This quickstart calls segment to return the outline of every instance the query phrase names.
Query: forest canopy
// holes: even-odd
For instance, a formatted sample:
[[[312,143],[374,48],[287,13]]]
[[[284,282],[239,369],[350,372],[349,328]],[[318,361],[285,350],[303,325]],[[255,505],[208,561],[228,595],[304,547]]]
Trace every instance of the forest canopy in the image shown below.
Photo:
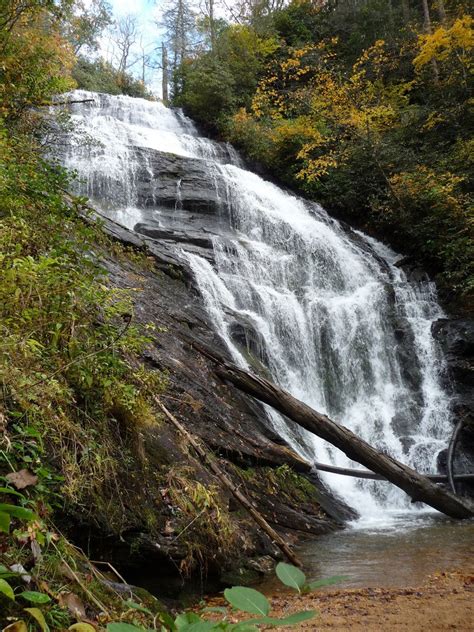
[[[180,28],[179,15],[174,13],[168,23],[169,42],[177,63],[173,66],[172,103],[182,107],[207,129],[236,144],[255,166],[319,202],[340,217],[386,240],[437,276],[448,297],[468,296],[473,291],[472,188],[472,77],[473,21],[464,2],[437,0],[349,0],[272,2],[268,0],[243,0],[233,5],[233,21],[196,19],[196,32],[174,37]],[[170,4],[183,6],[189,14],[192,4],[179,0]]]

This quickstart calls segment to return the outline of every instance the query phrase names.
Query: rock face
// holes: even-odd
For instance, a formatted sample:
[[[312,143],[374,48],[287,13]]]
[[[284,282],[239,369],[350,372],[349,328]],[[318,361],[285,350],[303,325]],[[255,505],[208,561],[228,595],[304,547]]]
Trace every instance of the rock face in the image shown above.
[[[213,179],[213,173],[207,161],[136,147],[134,151],[138,163],[141,167],[136,175],[139,207],[165,207],[173,209],[183,208],[190,212],[202,214],[215,213],[219,206],[219,199]]]
[[[454,420],[456,424],[462,420],[463,426],[457,445],[453,465],[454,473],[472,473],[474,460],[474,323],[472,319],[462,318],[458,319],[442,319],[433,324],[433,335],[440,343],[444,351],[448,366],[447,380],[453,393],[453,402]],[[474,485],[465,483],[458,489],[474,493]],[[446,461],[446,451],[440,455],[440,465],[445,469]]]
[[[134,231],[160,242],[171,250],[182,249],[187,252],[196,254],[213,262],[212,240],[214,235],[221,235],[228,230],[228,221],[222,206],[217,184],[219,180],[218,165],[201,159],[195,159],[147,149],[135,148],[136,160],[140,167],[135,177],[138,205],[142,210],[145,220],[134,225]]]
[[[343,520],[354,516],[351,510],[331,497],[309,465],[266,427],[262,408],[216,376],[212,364],[191,346],[194,338],[214,347],[225,357],[228,353],[214,332],[203,309],[200,297],[193,291],[186,274],[186,266],[171,258],[165,240],[156,241],[130,231],[104,218],[104,230],[115,239],[146,252],[153,261],[153,269],[142,269],[129,261],[105,256],[103,263],[107,270],[112,286],[119,288],[135,288],[135,323],[159,323],[160,330],[143,358],[147,365],[169,375],[163,402],[186,425],[187,429],[202,440],[220,460],[220,464],[236,483],[243,486],[265,517],[291,541],[309,534],[316,535],[341,526]],[[121,568],[129,581],[141,581],[159,565],[165,575],[172,573],[190,552],[170,529],[173,509],[166,504],[167,485],[157,483],[156,471],[177,471],[192,467],[193,478],[208,486],[216,485],[215,479],[183,443],[175,429],[163,420],[162,424],[140,429],[140,449],[144,466],[138,466],[137,480],[121,480],[125,494],[134,498],[129,527],[118,537],[108,530],[106,517],[99,530],[84,524],[83,535],[98,555]],[[247,559],[267,555],[278,556],[278,552],[261,530],[247,518],[237,518],[239,525],[240,552],[227,564],[235,565],[240,555]],[[288,471],[293,473],[274,496],[268,493],[269,486]],[[301,481],[305,496],[299,498],[291,486],[293,480]],[[241,510],[232,497],[228,497],[229,509],[238,516]],[[154,525],[151,529],[145,518],[151,511]],[[150,579],[149,587],[161,591],[164,587],[156,587]],[[206,561],[212,572],[212,558]],[[218,560],[224,571],[227,565]],[[169,585],[173,586],[173,579],[168,578]]]

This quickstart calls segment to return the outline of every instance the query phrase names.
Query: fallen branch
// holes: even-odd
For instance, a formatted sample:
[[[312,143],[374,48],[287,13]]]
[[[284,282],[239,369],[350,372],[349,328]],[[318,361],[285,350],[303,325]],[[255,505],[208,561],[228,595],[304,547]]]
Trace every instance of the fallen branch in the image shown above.
[[[315,462],[314,467],[318,470],[325,472],[341,475],[359,478],[375,480],[387,480],[382,475],[366,470],[361,470],[353,468],[343,468]],[[448,480],[448,476],[441,474],[421,474],[431,481],[438,482],[444,482]],[[474,480],[474,473],[470,473],[468,474],[463,474],[453,475],[454,481],[467,481]]]
[[[201,353],[214,361],[218,366],[217,373],[242,391],[273,407],[305,429],[327,441],[341,450],[351,459],[360,463],[369,469],[377,473],[407,493],[414,502],[423,502],[452,518],[465,519],[474,516],[474,505],[469,501],[453,494],[432,482],[422,475],[388,455],[381,453],[348,429],[314,410],[265,378],[259,377],[229,362],[197,341],[191,343]]]
[[[204,462],[212,471],[224,486],[249,513],[255,521],[293,564],[297,566],[302,566],[301,562],[284,540],[269,524],[261,514],[256,510],[251,501],[246,498],[232,481],[221,469],[209,452],[197,438],[187,431],[184,427],[161,402],[158,397],[154,396],[153,398],[156,404],[169,420],[179,431],[184,436]]]
[[[456,493],[455,479],[453,475],[453,463],[455,452],[456,445],[459,437],[460,432],[464,424],[464,419],[462,416],[461,418],[456,426],[450,441],[448,449],[447,458],[447,474],[450,486],[453,492]]]
[[[91,99],[76,100],[64,101],[60,101],[45,103],[39,104],[39,107],[47,107],[65,105],[84,103],[95,102],[95,99],[91,98]]]

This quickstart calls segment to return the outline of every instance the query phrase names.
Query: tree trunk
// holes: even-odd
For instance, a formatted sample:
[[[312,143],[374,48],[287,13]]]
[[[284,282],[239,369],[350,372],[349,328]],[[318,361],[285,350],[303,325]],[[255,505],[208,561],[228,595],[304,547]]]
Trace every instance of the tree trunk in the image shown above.
[[[361,470],[353,468],[343,468],[331,465],[315,462],[314,466],[317,470],[330,473],[358,478],[374,480],[387,480],[382,475],[366,470]],[[431,481],[438,482],[446,482],[450,480],[449,476],[441,474],[424,474],[425,477]],[[468,474],[451,474],[453,481],[474,481],[474,474],[470,473]]]
[[[449,483],[453,493],[456,493],[455,478],[453,472],[453,463],[455,452],[455,450],[460,433],[461,430],[464,424],[464,418],[461,418],[456,427],[451,439],[450,443],[448,447],[447,460],[447,470]]]
[[[166,47],[164,43],[162,43],[162,99],[164,104],[167,105],[169,100],[168,87],[168,64],[167,51]]]
[[[429,34],[433,33],[428,1],[429,0],[422,0],[423,11],[424,15],[424,24],[425,32]],[[435,83],[438,84],[439,82],[439,73],[438,66],[435,58],[431,59],[431,64]]]
[[[405,25],[409,25],[408,24],[410,20],[410,9],[408,0],[402,0],[402,12]]]
[[[474,505],[466,499],[458,497],[432,482],[409,467],[386,455],[379,452],[351,431],[312,409],[285,391],[264,378],[256,376],[226,361],[213,352],[194,341],[194,346],[202,353],[218,364],[217,373],[244,392],[271,406],[310,432],[324,439],[341,450],[350,458],[379,474],[404,491],[415,501],[423,502],[453,518],[462,519],[474,517]]]
[[[440,20],[443,24],[445,24],[447,19],[446,12],[444,4],[444,0],[437,0],[438,12]]]

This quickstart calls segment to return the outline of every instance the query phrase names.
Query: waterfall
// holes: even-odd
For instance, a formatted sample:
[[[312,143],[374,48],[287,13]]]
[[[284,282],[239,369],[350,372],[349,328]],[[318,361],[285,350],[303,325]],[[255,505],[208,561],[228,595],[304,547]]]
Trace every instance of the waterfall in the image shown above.
[[[178,111],[171,110],[159,103],[125,97],[76,92],[74,99],[94,98],[94,103],[73,105],[70,110],[81,134],[70,137],[63,163],[77,171],[81,179],[77,188],[114,219],[129,226],[148,218],[163,227],[173,214],[163,200],[163,176],[155,170],[157,152],[176,155],[199,164],[212,186],[216,209],[211,231],[205,231],[212,243],[212,257],[205,257],[182,244],[176,247],[192,271],[213,324],[239,366],[259,365],[275,382],[317,410],[342,423],[377,448],[422,472],[435,472],[438,452],[446,446],[450,431],[450,400],[442,385],[443,360],[431,335],[431,323],[443,316],[433,284],[427,281],[410,282],[396,263],[400,257],[378,241],[342,226],[318,205],[301,199],[244,169],[233,148],[200,137],[193,123]],[[323,474],[328,486],[364,517],[376,518],[390,511],[417,511],[404,493],[387,483]],[[304,458],[346,467],[358,467],[335,448],[268,409],[268,421]],[[182,174],[176,174],[174,209],[179,217],[187,210]],[[147,181],[147,203],[140,204],[140,183]],[[86,132],[90,143],[76,140]]]

